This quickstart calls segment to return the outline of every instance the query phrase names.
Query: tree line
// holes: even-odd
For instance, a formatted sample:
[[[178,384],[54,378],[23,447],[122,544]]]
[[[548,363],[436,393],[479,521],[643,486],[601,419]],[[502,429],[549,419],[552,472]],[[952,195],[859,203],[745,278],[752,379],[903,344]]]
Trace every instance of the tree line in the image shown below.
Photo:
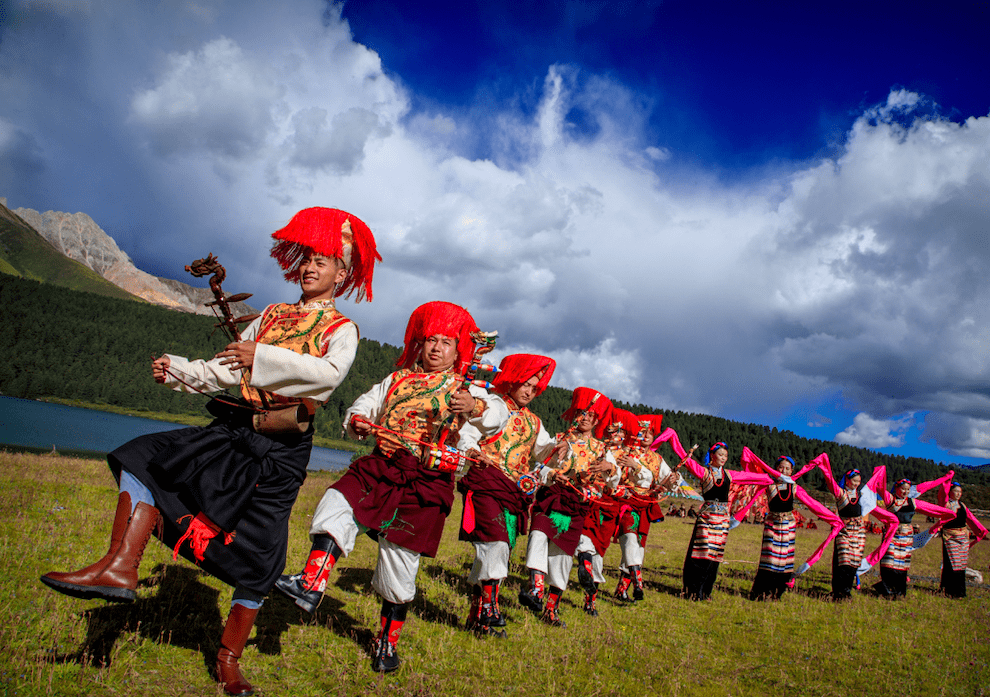
[[[154,383],[150,375],[150,359],[165,352],[195,358],[210,358],[228,342],[212,318],[173,311],[152,305],[64,289],[0,273],[0,304],[4,309],[5,332],[0,333],[0,393],[23,398],[55,397],[167,413],[202,414],[207,397],[174,392]],[[886,465],[890,482],[905,476],[917,481],[932,479],[946,472],[946,466],[928,459],[890,455],[828,441],[802,438],[792,432],[758,424],[746,424],[712,416],[660,409],[616,401],[616,405],[637,414],[664,414],[664,426],[675,428],[684,447],[697,443],[704,448],[717,441],[727,442],[735,459],[745,445],[769,463],[779,455],[789,455],[801,464],[826,451],[836,471],[857,467],[867,476],[877,466]],[[316,434],[339,439],[344,412],[356,398],[393,371],[401,349],[362,337],[352,371],[316,416]],[[530,405],[551,433],[567,429],[560,416],[570,405],[571,391],[551,386]],[[990,501],[990,473],[956,466],[957,480],[980,487],[965,497],[975,507],[987,508]],[[824,488],[824,479],[815,471],[802,480],[811,488]]]

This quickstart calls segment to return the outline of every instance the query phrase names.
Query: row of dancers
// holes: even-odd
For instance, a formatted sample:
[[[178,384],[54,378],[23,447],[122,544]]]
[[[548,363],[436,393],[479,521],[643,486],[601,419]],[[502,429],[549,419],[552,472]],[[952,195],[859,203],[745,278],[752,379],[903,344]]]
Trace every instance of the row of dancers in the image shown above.
[[[311,517],[311,548],[298,573],[285,575],[290,513],[305,477],[313,436],[312,415],[347,375],[357,350],[357,327],[336,309],[335,299],[348,293],[370,301],[373,267],[380,259],[370,230],[354,215],[336,209],[309,208],[273,234],[272,256],[302,291],[299,302],[270,305],[241,333],[231,318],[232,342],[211,360],[192,360],[167,354],[151,362],[153,379],[179,391],[207,392],[239,387],[242,398],[215,397],[206,408],[216,417],[210,425],[140,437],[111,452],[107,461],[120,489],[107,554],[75,572],[48,572],[40,580],[55,591],[75,597],[127,602],[135,600],[140,560],[151,535],[234,588],[216,660],[216,678],[227,694],[245,696],[255,692],[239,662],[261,605],[274,587],[310,614],[320,605],[333,568],[366,535],[378,546],[371,586],[381,598],[380,627],[370,652],[372,670],[386,674],[400,668],[398,645],[412,599],[421,558],[435,556],[457,492],[464,498],[458,537],[474,546],[475,558],[468,579],[473,591],[466,626],[481,636],[505,636],[507,622],[499,604],[513,546],[525,534],[527,578],[518,600],[550,625],[564,627],[559,608],[576,557],[585,613],[596,615],[605,551],[614,541],[622,549],[618,598],[632,602],[643,598],[642,567],[651,524],[662,519],[661,500],[682,481],[682,467],[700,480],[703,499],[684,564],[684,593],[693,599],[710,597],[731,523],[728,506],[730,484],[756,484],[772,497],[754,594],[778,597],[793,565],[793,502],[796,497],[830,525],[836,541],[837,596],[862,559],[862,517],[869,514],[890,520],[896,514],[875,506],[876,494],[887,489],[876,472],[866,485],[854,471],[835,484],[825,455],[795,472],[788,457],[770,467],[744,448],[741,470],[728,469],[728,446],[715,443],[699,463],[657,415],[635,415],[617,408],[597,389],[578,387],[563,417],[570,427],[552,436],[528,406],[549,385],[556,363],[544,355],[516,354],[505,357],[489,383],[478,378],[480,357],[494,347],[495,335],[481,332],[468,310],[449,302],[431,302],[414,309],[407,324],[398,369],[355,400],[343,418],[346,434],[357,439],[375,437],[374,452],[355,460],[341,478],[328,488]],[[956,570],[963,555],[958,521],[986,534],[948,485],[954,499],[927,511],[940,516],[950,566]],[[796,480],[816,465],[826,474],[841,505],[831,512],[809,497]],[[910,494],[938,484],[918,485],[904,496],[899,482],[889,510],[927,510]],[[887,537],[891,569],[904,564],[905,541],[896,528]],[[668,441],[681,460],[672,468],[655,450]],[[211,284],[222,308],[222,266]]]

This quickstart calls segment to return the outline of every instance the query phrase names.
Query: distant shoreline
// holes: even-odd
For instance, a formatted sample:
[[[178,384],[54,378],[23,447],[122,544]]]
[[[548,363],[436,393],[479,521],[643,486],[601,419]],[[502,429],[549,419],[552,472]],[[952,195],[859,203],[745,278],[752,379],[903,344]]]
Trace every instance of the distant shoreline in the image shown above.
[[[60,405],[113,413],[117,414],[191,426],[206,426],[212,421],[211,417],[188,414],[174,414],[144,410],[136,408],[94,403],[76,400],[53,397],[46,397],[30,400],[38,402],[60,404]],[[313,443],[318,447],[354,452],[366,452],[367,445],[343,439],[333,439],[315,435]],[[93,457],[103,454],[91,453]],[[89,451],[77,451],[81,453]]]

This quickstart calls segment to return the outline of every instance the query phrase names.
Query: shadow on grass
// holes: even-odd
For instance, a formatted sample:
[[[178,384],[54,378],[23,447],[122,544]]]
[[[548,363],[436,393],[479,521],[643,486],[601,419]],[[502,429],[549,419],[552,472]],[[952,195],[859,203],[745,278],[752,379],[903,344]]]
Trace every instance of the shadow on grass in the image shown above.
[[[112,603],[83,612],[87,625],[86,639],[75,653],[58,656],[57,662],[76,662],[101,668],[111,665],[115,652],[115,646],[124,632],[134,632],[147,640],[202,652],[204,665],[211,672],[215,662],[224,621],[218,607],[219,591],[199,582],[206,572],[183,565],[158,565],[149,577],[140,582],[139,587],[158,587],[157,593],[151,597],[138,599],[132,603],[124,604]]]

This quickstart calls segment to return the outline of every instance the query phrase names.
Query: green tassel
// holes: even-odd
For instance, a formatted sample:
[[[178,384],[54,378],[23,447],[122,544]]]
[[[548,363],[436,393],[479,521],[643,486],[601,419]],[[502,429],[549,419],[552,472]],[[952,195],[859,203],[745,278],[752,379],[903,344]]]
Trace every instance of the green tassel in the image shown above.
[[[510,512],[506,509],[503,509],[510,549],[514,549],[517,540],[518,520],[518,516]]]
[[[635,511],[631,511],[630,513],[633,520],[632,530],[638,529],[640,522],[641,517],[639,513]]]
[[[557,512],[551,512],[548,516],[557,531],[558,535],[562,534],[568,530],[571,524],[571,516]]]

